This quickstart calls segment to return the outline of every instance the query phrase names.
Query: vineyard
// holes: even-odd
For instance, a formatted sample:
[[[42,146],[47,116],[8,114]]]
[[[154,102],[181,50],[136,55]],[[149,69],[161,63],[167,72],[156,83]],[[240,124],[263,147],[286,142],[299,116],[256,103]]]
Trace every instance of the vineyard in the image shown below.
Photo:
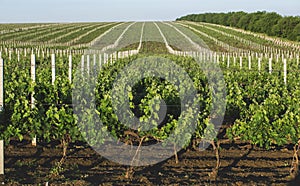
[[[31,24],[0,24],[0,183],[11,185],[37,184],[46,185],[194,185],[286,185],[297,181],[299,161],[300,133],[300,66],[299,61],[300,43],[231,27],[209,23],[179,20],[172,22],[71,23]]]

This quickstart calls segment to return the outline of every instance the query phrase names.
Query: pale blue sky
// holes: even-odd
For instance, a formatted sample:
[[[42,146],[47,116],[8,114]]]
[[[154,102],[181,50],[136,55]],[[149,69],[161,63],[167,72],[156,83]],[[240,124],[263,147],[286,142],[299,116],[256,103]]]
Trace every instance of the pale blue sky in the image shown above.
[[[0,0],[0,22],[56,22],[99,21],[131,21],[154,20],[174,20],[178,17],[193,13],[216,12],[241,11],[251,12],[260,10],[275,11],[283,15],[300,15],[300,0],[50,0]]]

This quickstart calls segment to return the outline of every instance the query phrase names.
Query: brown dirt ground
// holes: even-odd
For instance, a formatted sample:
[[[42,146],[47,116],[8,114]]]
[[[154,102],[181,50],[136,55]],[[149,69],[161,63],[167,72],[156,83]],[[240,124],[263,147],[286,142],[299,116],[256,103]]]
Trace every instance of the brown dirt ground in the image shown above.
[[[210,148],[204,151],[198,151],[190,149],[179,152],[179,164],[175,164],[174,156],[167,160],[156,165],[145,167],[137,167],[132,179],[125,179],[126,166],[119,165],[102,157],[87,145],[82,143],[71,144],[68,152],[68,156],[60,171],[59,175],[50,174],[51,171],[55,173],[55,163],[61,159],[62,152],[58,142],[39,144],[38,147],[34,147],[27,141],[19,142],[13,140],[5,150],[5,177],[1,178],[5,185],[43,185],[47,182],[51,185],[237,185],[297,185],[297,179],[290,182],[291,178],[289,173],[293,151],[291,146],[280,148],[274,148],[268,151],[255,147],[251,149],[249,145],[237,142],[235,143],[225,143],[221,144],[221,166],[217,178],[213,179],[210,174],[215,165],[216,161],[214,151]]]

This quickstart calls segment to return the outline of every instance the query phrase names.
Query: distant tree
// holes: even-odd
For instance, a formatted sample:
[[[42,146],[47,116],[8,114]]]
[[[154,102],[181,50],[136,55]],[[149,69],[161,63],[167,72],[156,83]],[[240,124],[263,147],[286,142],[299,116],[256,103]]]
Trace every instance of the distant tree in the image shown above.
[[[278,21],[277,26],[276,24],[272,30],[275,32],[274,34],[281,37],[290,39],[294,38],[294,34],[293,33],[295,28],[300,22],[300,18],[298,17],[288,16],[283,18]]]
[[[288,39],[296,41],[299,41],[300,43],[300,23],[298,23],[292,32],[288,35]]]
[[[251,17],[248,25],[248,29],[251,31],[255,32],[259,32],[260,29],[258,25],[257,26],[257,22],[267,13],[264,11],[259,11],[257,12],[249,14],[251,15]]]
[[[221,24],[224,16],[225,15],[221,13],[217,13],[219,14],[216,14],[213,16],[212,23],[217,24]]]
[[[271,29],[272,31],[272,34],[273,36],[282,37],[282,34],[281,29],[279,24],[274,25]]]
[[[233,27],[237,27],[240,19],[245,15],[246,15],[246,13],[241,11],[242,12],[236,12],[229,14],[228,20],[228,24]]]
[[[300,33],[300,17],[294,17],[292,16],[284,17],[274,12],[267,13],[266,11],[260,11],[252,13],[247,13],[240,11],[241,12],[218,13],[193,14],[182,17],[176,20],[186,20],[198,22],[205,22],[235,27],[255,32],[259,32],[264,33],[271,36],[276,36],[290,39],[291,40],[299,41]]]
[[[245,14],[245,15],[241,17],[237,25],[238,28],[241,28],[247,30],[249,29],[249,24],[251,19],[251,15],[249,14]]]
[[[267,13],[262,16],[256,23],[256,28],[258,32],[265,33],[269,35],[275,35],[275,33],[273,33],[272,27],[277,24],[280,19],[282,19],[282,16],[274,12],[270,13]]]

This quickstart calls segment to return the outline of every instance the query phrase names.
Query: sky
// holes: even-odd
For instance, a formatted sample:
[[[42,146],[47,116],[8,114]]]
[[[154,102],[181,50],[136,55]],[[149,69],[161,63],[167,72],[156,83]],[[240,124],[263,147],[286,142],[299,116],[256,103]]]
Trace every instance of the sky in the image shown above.
[[[296,16],[300,16],[300,0],[50,0],[0,0],[0,22],[3,23],[36,22],[92,22],[115,21],[157,21],[174,20],[181,16],[193,13],[219,12],[240,11],[252,12],[265,10],[269,12],[274,11],[286,16],[291,15]]]

